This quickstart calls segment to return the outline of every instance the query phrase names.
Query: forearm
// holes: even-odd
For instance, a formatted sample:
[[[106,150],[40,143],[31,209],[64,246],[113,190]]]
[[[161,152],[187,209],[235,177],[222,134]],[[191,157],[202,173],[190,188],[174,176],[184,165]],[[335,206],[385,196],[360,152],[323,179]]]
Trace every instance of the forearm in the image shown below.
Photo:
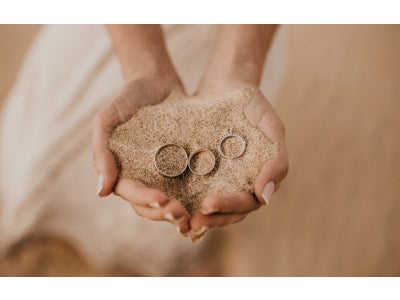
[[[113,46],[121,66],[125,80],[130,81],[140,78],[150,78],[168,76],[176,76],[175,71],[165,45],[163,34],[159,25],[108,25],[107,28],[113,44]]]
[[[218,30],[213,52],[209,63],[207,71],[202,81],[201,88],[213,89],[213,86],[235,82],[241,82],[259,86],[266,54],[277,25],[220,25]]]

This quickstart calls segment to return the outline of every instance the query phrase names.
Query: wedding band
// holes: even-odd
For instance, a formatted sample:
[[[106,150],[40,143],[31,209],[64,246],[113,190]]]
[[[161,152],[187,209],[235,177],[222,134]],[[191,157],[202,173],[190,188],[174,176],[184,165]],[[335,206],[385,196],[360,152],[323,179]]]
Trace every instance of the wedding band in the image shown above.
[[[182,174],[186,169],[188,165],[188,158],[185,150],[182,146],[172,143],[168,143],[170,144],[165,144],[159,147],[156,151],[153,158],[154,165],[157,171],[161,174],[167,177],[176,177]],[[176,158],[181,156],[182,160],[181,162],[182,166],[177,166],[177,164],[172,161],[165,161],[165,153],[163,158],[163,153],[166,149],[170,149],[171,153],[169,154]],[[157,157],[161,159],[161,161],[157,161]],[[164,162],[164,165],[160,164]],[[174,149],[176,150],[171,150]]]
[[[189,160],[188,164],[189,170],[193,173],[197,175],[203,176],[209,173],[214,169],[216,160],[215,161],[215,156],[210,150],[203,148],[202,148],[195,151],[189,156]],[[210,166],[206,169],[204,171],[200,172],[194,169],[191,164],[193,157],[198,154],[203,152],[208,153],[212,158]]]
[[[225,158],[233,159],[242,156],[245,151],[246,147],[246,139],[241,135],[239,133],[233,132],[231,128],[229,128],[226,133],[223,134],[218,141],[218,146],[217,148],[219,153]],[[242,145],[241,149],[240,150],[237,154],[230,156],[224,153],[222,149],[222,145],[225,140],[232,137],[237,138],[241,141]]]

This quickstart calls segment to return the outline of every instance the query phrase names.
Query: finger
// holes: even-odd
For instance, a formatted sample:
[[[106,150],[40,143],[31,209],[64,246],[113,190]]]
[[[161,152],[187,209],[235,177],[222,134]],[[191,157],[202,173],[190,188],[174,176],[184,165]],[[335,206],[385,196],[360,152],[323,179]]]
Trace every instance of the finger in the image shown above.
[[[184,234],[188,232],[190,228],[189,225],[190,216],[186,210],[181,203],[176,200],[170,200],[164,207],[158,208],[151,208],[138,205],[132,204],[131,205],[138,215],[155,221],[169,221],[177,227],[177,231]]]
[[[224,214],[220,214],[204,215],[200,213],[196,213],[190,220],[190,238],[197,238],[205,234],[209,229],[217,227],[221,227],[236,223],[243,220],[247,215],[247,213],[239,214],[230,214],[228,215]]]
[[[250,193],[244,192],[237,193],[227,193],[211,195],[207,197],[202,201],[201,206],[200,212],[203,214],[221,213],[226,214],[234,214],[247,213],[259,208],[261,205]]]
[[[190,217],[188,213],[181,203],[176,200],[169,200],[165,194],[161,191],[147,187],[146,185],[140,182],[124,178],[121,178],[116,187],[114,193],[129,202],[139,215],[154,220],[167,220],[176,225],[179,232],[186,233],[189,229],[188,221]]]
[[[264,163],[254,183],[255,193],[256,197],[261,203],[268,204],[270,202],[273,192],[277,191],[282,181],[287,175],[289,168],[288,157],[285,140],[285,130],[283,125],[279,118],[268,114],[265,114],[258,123],[258,126],[271,141],[278,143],[278,153],[273,157]]]
[[[107,196],[112,192],[118,177],[118,170],[115,158],[108,146],[108,142],[113,128],[117,123],[114,116],[105,109],[96,116],[94,123],[92,143],[92,151],[93,161],[98,177],[98,195],[101,197]]]
[[[288,162],[288,158],[285,140],[285,129],[282,122],[271,105],[264,97],[260,91],[256,91],[255,95],[246,107],[244,112],[248,116],[254,117],[250,119],[252,125],[260,129],[269,140],[278,144],[278,154],[264,163],[259,174],[256,179],[254,185],[256,198],[262,203],[269,203],[273,192],[279,188],[281,182],[287,175],[289,166]]]
[[[133,180],[125,178],[120,178],[115,188],[114,193],[124,199],[128,201],[132,204],[141,206],[157,208],[164,206],[168,201],[167,195],[161,191],[147,187],[146,185],[138,181]]]
[[[288,172],[288,163],[286,158],[283,158],[279,155],[266,161],[263,165],[258,175],[255,180],[254,184],[255,194],[257,198],[260,202],[265,204],[269,204],[272,196],[273,192],[277,191],[280,186],[281,181],[285,178]]]

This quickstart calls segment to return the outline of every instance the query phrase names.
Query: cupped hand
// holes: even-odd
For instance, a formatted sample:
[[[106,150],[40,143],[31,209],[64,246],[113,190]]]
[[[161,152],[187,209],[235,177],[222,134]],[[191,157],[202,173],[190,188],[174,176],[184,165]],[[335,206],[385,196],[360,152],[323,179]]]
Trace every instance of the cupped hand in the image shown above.
[[[207,196],[202,202],[200,211],[193,216],[190,221],[190,229],[189,236],[193,242],[199,242],[208,230],[212,228],[226,226],[241,221],[251,212],[270,202],[272,194],[279,189],[281,183],[288,173],[288,157],[285,140],[285,131],[283,123],[271,105],[257,87],[246,84],[237,84],[233,87],[245,87],[251,88],[254,92],[250,101],[244,108],[244,114],[252,126],[260,129],[271,142],[277,142],[279,149],[277,154],[263,164],[260,171],[255,180],[254,185],[255,194],[251,194],[246,192],[234,193],[224,193]],[[232,88],[230,87],[222,90],[228,90]]]
[[[128,82],[120,92],[98,112],[95,118],[92,143],[92,151],[94,164],[98,177],[98,195],[102,197],[106,196],[113,192],[125,200],[129,202],[138,215],[154,220],[167,220],[174,224],[179,232],[184,233],[189,232],[189,220],[190,216],[181,203],[173,199],[168,199],[165,193],[158,190],[152,189],[137,181],[123,178],[118,179],[118,170],[116,161],[113,154],[108,147],[108,142],[113,129],[117,126],[129,120],[138,110],[142,106],[155,104],[160,102],[167,98],[172,92],[184,92],[179,79],[174,76],[163,76],[162,78],[140,79]]]

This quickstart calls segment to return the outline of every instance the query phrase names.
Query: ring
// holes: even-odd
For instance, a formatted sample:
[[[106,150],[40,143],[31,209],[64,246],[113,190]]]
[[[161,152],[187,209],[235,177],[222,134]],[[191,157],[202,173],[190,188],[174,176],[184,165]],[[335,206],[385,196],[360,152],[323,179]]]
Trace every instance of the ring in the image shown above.
[[[153,159],[154,165],[157,171],[161,174],[167,177],[175,177],[181,175],[186,169],[188,165],[188,159],[187,154],[185,150],[182,146],[176,144],[171,143],[165,144],[159,147],[156,151]]]
[[[233,159],[242,156],[245,151],[246,147],[246,139],[241,135],[237,133],[233,132],[231,128],[229,128],[226,133],[223,134],[218,141],[218,147],[217,147],[220,154],[225,158]],[[242,146],[238,153],[234,155],[231,155],[231,156],[224,153],[222,149],[222,145],[225,140],[232,137],[238,138],[241,141],[242,145]]]
[[[192,153],[189,157],[189,159],[188,166],[191,172],[197,175],[199,175],[203,176],[209,173],[214,169],[216,160],[214,155],[210,150],[203,148],[201,148]],[[200,167],[200,171],[194,169],[194,166],[192,166],[192,160],[194,156],[203,152],[207,153],[209,154],[211,158],[209,167],[203,170]]]

